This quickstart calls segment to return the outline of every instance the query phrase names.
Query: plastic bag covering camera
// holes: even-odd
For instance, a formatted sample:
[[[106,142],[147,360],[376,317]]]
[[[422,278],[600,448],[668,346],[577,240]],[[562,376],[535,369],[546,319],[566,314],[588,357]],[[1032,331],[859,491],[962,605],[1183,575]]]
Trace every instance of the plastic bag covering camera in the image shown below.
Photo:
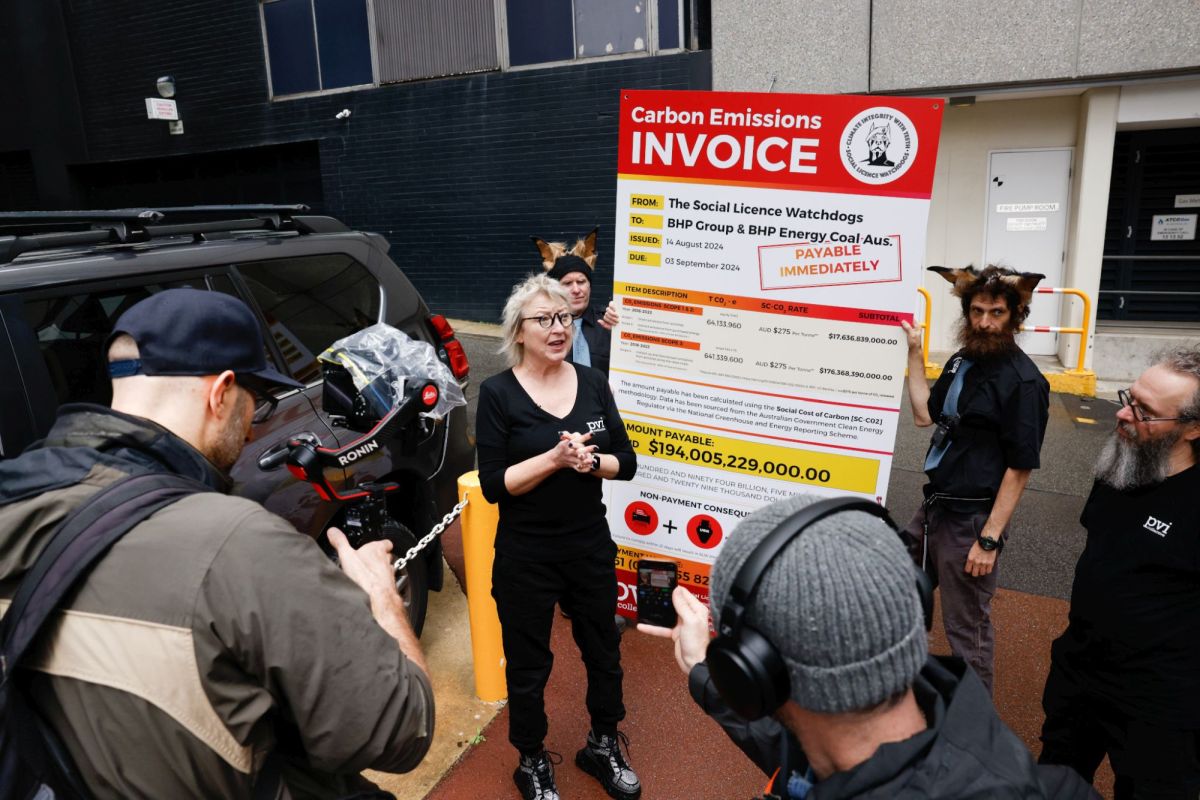
[[[384,413],[403,396],[406,381],[432,380],[438,385],[439,401],[433,410],[421,415],[441,419],[454,407],[467,404],[461,388],[448,367],[438,359],[434,348],[427,342],[413,340],[403,332],[385,323],[378,323],[336,341],[318,358],[323,361],[344,367],[350,374],[356,388]]]

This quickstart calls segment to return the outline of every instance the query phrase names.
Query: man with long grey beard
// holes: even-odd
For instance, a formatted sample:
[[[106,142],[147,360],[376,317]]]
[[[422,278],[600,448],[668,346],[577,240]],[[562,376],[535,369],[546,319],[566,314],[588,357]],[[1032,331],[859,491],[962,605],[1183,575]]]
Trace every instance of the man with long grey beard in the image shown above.
[[[1051,667],[1044,692],[1041,763],[1069,765],[1090,781],[1106,753],[1115,773],[1115,798],[1197,798],[1200,790],[1200,465],[1200,348],[1170,351],[1121,393],[1116,428],[1099,457],[1094,485],[1081,517],[1088,539],[1076,567],[1067,630],[1053,645]]]

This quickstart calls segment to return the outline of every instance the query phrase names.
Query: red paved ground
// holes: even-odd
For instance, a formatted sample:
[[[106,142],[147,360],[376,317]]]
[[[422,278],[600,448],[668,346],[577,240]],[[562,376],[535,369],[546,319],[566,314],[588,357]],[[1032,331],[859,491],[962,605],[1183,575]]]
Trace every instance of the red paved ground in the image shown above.
[[[687,693],[685,678],[675,665],[669,642],[628,631],[621,642],[628,718],[622,727],[631,741],[631,761],[643,781],[643,798],[668,800],[745,799],[760,791],[765,779],[726,738],[722,731],[699,711]],[[996,704],[1003,719],[1036,754],[1040,749],[1038,735],[1042,721],[1040,698],[1049,662],[1049,644],[1065,627],[1067,604],[1060,600],[1001,590],[993,603],[997,628]],[[585,740],[588,724],[584,701],[584,671],[566,619],[558,618],[554,627],[552,645],[557,660],[545,696],[550,725],[547,748],[562,753],[564,763],[557,768],[557,783],[564,800],[602,800],[607,796],[596,782],[573,765],[574,754]],[[432,800],[458,800],[519,797],[511,780],[517,757],[506,738],[508,717],[505,709],[486,730],[487,741],[469,751],[428,796]],[[461,544],[449,533],[445,543],[447,559],[457,573],[461,568]],[[1105,797],[1112,797],[1112,776],[1105,763],[1096,786]],[[934,622],[933,652],[948,653],[939,620]]]

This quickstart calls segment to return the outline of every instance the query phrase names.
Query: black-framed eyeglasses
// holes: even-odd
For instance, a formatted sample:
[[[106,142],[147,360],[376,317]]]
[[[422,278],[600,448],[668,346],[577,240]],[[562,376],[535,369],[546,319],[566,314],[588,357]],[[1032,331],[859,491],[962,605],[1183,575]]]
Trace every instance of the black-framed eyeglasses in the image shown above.
[[[254,401],[254,410],[252,418],[252,424],[259,424],[271,417],[278,405],[278,400],[270,391],[250,385],[243,380],[237,384],[250,393]]]
[[[521,321],[536,320],[539,326],[544,329],[550,329],[556,321],[565,328],[570,327],[573,322],[573,316],[568,312],[565,311],[550,315],[541,315],[521,318]]]
[[[253,424],[258,424],[266,421],[274,412],[278,404],[278,400],[272,396],[261,397],[256,395],[256,404],[252,421]]]
[[[1146,416],[1143,410],[1132,397],[1129,389],[1122,389],[1117,392],[1118,398],[1122,406],[1130,408],[1136,420],[1144,423],[1166,421],[1192,421],[1196,419],[1194,416],[1186,415],[1174,417],[1152,417]]]

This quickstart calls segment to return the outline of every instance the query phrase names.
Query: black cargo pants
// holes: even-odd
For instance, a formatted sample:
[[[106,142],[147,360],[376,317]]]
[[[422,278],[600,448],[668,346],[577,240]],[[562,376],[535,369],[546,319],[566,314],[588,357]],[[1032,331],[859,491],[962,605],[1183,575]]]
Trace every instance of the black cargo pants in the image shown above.
[[[585,558],[561,562],[543,563],[518,560],[497,553],[494,560],[492,594],[497,604],[506,661],[506,675],[509,698],[509,740],[520,752],[530,754],[541,751],[548,728],[544,705],[544,690],[555,658],[549,641],[557,603],[569,617],[573,636],[582,656],[587,676],[586,704],[593,729],[599,734],[616,734],[617,723],[624,718],[620,638],[615,622],[617,587],[614,565],[617,548],[612,542]]]

